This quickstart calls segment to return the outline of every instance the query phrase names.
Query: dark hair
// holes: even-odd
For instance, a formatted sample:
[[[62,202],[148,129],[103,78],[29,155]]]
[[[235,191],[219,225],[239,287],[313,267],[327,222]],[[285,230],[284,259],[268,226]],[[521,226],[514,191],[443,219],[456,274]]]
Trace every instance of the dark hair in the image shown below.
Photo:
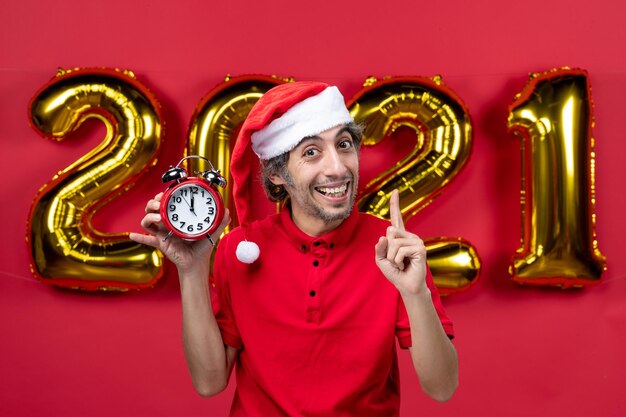
[[[289,196],[284,186],[273,184],[270,179],[270,176],[276,174],[284,178],[288,178],[289,174],[287,169],[287,165],[289,158],[289,151],[268,160],[261,160],[261,179],[264,190],[268,198],[273,202],[282,202]],[[364,129],[364,125],[360,123],[351,122],[345,125],[352,139],[354,145],[358,151],[360,147],[362,134]]]

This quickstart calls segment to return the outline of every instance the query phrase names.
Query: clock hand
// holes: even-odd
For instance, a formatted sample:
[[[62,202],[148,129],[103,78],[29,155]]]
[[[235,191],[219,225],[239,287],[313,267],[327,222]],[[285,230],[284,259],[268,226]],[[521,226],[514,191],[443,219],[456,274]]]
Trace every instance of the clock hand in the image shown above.
[[[192,193],[191,198],[191,203],[192,201],[191,205],[185,198],[182,194],[182,191],[180,195],[181,197],[189,207],[191,212],[197,217],[197,215],[194,210],[193,205],[194,200],[193,195]]]
[[[182,192],[181,190],[180,196],[191,209],[191,205],[190,204],[183,195]]]
[[[197,215],[194,210],[193,204],[194,202],[194,198],[192,193],[191,196],[191,204],[188,202],[182,193],[182,191],[181,190],[180,196],[185,202],[189,207],[192,214],[197,217]]]
[[[192,214],[197,217],[197,214],[195,213],[194,204],[194,198],[192,194],[191,201],[191,205],[190,210]]]

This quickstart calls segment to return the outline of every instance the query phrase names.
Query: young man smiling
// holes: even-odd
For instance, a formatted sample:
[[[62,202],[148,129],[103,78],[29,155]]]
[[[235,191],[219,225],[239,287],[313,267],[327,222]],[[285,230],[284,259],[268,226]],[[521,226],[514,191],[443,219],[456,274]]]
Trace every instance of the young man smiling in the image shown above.
[[[457,355],[452,343],[452,324],[446,316],[426,264],[426,250],[420,238],[404,229],[397,192],[391,196],[391,223],[353,210],[358,182],[360,132],[353,121],[337,88],[322,83],[302,82],[281,85],[269,91],[255,104],[242,128],[233,153],[231,171],[234,182],[234,197],[240,226],[221,239],[213,267],[215,295],[209,291],[210,252],[214,249],[209,241],[187,242],[172,237],[163,243],[164,230],[158,211],[160,195],[148,203],[142,225],[151,235],[131,235],[134,240],[160,248],[177,266],[182,295],[184,348],[195,388],[206,397],[224,390],[235,366],[237,385],[231,416],[393,416],[399,413],[399,388],[396,343],[409,351],[424,393],[441,402],[451,397],[458,383]],[[259,221],[251,221],[253,205],[250,183],[257,165],[253,151],[263,164],[263,182],[271,201],[286,201],[280,213]],[[227,215],[214,237],[218,238],[229,220]]]
[[[355,127],[337,126],[314,136],[306,137],[290,152],[286,167],[282,172],[275,172],[268,176],[273,185],[284,187],[290,198],[292,219],[301,230],[312,236],[320,236],[336,228],[350,214],[356,195],[356,185],[358,181],[358,168],[357,137],[352,137],[359,131]]]

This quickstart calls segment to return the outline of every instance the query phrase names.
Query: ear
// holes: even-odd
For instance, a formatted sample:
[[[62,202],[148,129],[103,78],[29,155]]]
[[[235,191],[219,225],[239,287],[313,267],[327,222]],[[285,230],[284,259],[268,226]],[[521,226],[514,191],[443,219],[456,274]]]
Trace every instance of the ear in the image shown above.
[[[279,174],[275,173],[270,175],[269,176],[269,180],[275,185],[285,185],[286,183],[286,182]]]

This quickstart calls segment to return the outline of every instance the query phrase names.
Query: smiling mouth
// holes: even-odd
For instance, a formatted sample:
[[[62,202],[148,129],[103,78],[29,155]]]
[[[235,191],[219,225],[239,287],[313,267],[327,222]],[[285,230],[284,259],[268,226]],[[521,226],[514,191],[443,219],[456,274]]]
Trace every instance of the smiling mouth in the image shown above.
[[[315,190],[326,197],[335,198],[343,197],[347,193],[349,182],[342,185],[335,187],[322,187],[324,186],[315,187]]]

